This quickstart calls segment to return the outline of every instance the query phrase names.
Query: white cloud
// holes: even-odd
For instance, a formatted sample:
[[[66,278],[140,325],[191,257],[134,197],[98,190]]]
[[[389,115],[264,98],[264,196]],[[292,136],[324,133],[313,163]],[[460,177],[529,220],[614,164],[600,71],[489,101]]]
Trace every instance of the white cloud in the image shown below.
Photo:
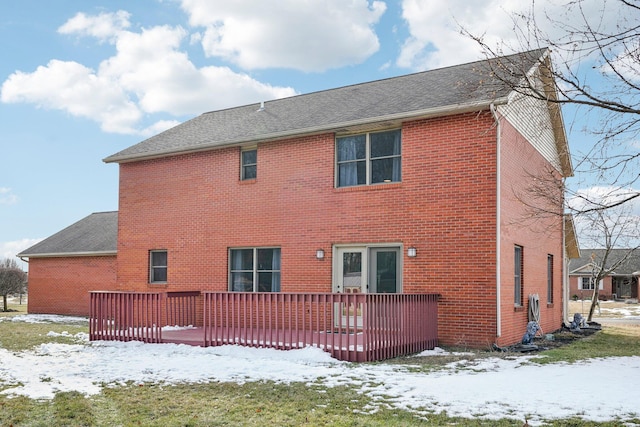
[[[231,105],[239,105],[265,99],[271,99],[294,95],[293,89],[275,87],[261,83],[246,75],[233,72],[229,68],[212,66],[197,68],[188,58],[187,54],[179,50],[180,45],[187,35],[186,31],[180,27],[158,26],[138,33],[126,32],[120,35],[116,44],[118,53],[101,64],[99,74],[118,81],[122,88],[129,93],[135,94],[140,109],[147,113],[167,112],[174,115],[195,114],[215,108],[222,108]]]
[[[625,200],[639,193],[640,191],[636,189],[627,187],[624,188],[612,186],[594,186],[583,189],[577,190],[574,195],[567,202],[572,209],[581,210],[600,207],[604,205],[611,205]],[[640,198],[636,198],[628,202],[624,203],[624,211],[633,215],[640,215]]]
[[[91,36],[103,41],[113,39],[122,31],[130,26],[129,18],[130,14],[122,9],[114,13],[101,13],[96,16],[91,16],[81,13],[77,14],[58,29],[58,32],[62,34],[77,34],[81,36]]]
[[[480,2],[472,2],[465,0],[402,0],[403,17],[411,35],[405,40],[396,65],[414,69],[430,69],[482,59],[479,43],[460,33],[462,29],[482,39],[489,46],[505,54],[546,46],[544,39],[550,39],[571,47],[579,33],[571,31],[583,26],[585,19],[600,31],[614,30],[621,21],[618,7],[600,0],[584,0],[579,2],[543,0],[532,2],[516,0],[491,0]],[[556,63],[566,62],[571,66],[579,59],[557,49],[553,53],[560,56]],[[526,17],[535,16],[535,22]]]
[[[279,2],[210,0],[182,0],[182,7],[189,14],[191,26],[206,27],[200,41],[207,55],[220,57],[247,69],[280,68],[290,68],[306,71],[319,71],[362,62],[379,49],[379,41],[373,28],[387,8],[383,1],[355,0],[284,0]]]
[[[101,14],[97,16],[78,14],[59,28],[60,33],[94,37],[114,45],[115,54],[101,62],[97,71],[77,62],[54,59],[32,72],[15,71],[1,86],[0,100],[6,103],[31,103],[39,107],[63,111],[75,116],[97,121],[105,132],[146,135],[157,130],[162,130],[178,122],[164,118],[147,125],[142,125],[142,121],[150,121],[154,114],[191,115],[232,106],[295,95],[295,91],[287,87],[276,87],[262,83],[244,74],[235,73],[228,68],[211,66],[198,68],[180,47],[189,34],[182,27],[158,26],[138,31],[125,30],[129,25],[129,13],[121,11],[114,14]]]
[[[402,1],[403,17],[407,23],[410,34],[409,38],[405,41],[397,62],[398,66],[416,69],[431,69],[480,59],[481,48],[475,41],[461,34],[461,26],[472,33],[480,35],[485,34],[487,29],[491,28],[491,40],[486,40],[489,42],[501,39],[505,40],[509,39],[511,30],[510,21],[505,12],[513,2],[494,0],[487,2],[471,2],[464,0],[433,1],[429,0],[406,0]]]
[[[1,100],[8,103],[15,102],[32,103],[40,107],[65,111],[74,116],[92,119],[101,123],[101,127],[105,132],[128,133],[135,133],[134,126],[142,116],[140,109],[130,100],[128,95],[118,82],[99,74],[79,63],[70,61],[51,60],[46,66],[39,66],[33,73],[15,72],[3,83]]]
[[[20,240],[12,241],[0,242],[0,259],[7,258],[14,259],[17,254],[43,240],[42,238],[37,239],[25,238]]]
[[[640,198],[635,198],[615,207],[605,210],[601,218],[596,212],[579,213],[574,216],[575,224],[581,247],[595,247],[599,248],[607,246],[616,247],[632,247],[640,245]],[[582,211],[590,209],[595,209],[620,202],[640,193],[640,190],[628,187],[624,188],[612,186],[595,186],[578,190],[567,200],[567,204],[572,210]],[[607,234],[613,239],[608,244],[605,240]]]
[[[0,205],[4,204],[5,205],[12,205],[18,202],[18,197],[14,194],[13,193],[11,188],[5,187],[0,187]]]

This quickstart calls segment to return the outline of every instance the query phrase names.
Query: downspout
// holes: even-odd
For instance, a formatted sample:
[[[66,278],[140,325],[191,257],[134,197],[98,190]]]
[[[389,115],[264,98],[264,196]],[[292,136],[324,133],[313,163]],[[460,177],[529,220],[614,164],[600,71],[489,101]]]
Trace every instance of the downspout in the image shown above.
[[[496,122],[496,140],[497,144],[496,169],[496,190],[497,194],[496,203],[496,336],[498,339],[501,335],[501,131],[500,120],[494,103],[490,103],[490,110]]]
[[[562,192],[563,190],[563,204],[562,227],[562,252],[563,260],[562,264],[563,268],[562,277],[562,295],[563,299],[562,304],[562,312],[563,324],[569,324],[569,308],[568,304],[570,296],[569,269],[569,265],[570,259],[568,255],[566,239],[567,231],[567,224],[565,212],[566,196],[566,176],[563,180]]]
[[[568,282],[568,263],[569,259],[567,255],[566,244],[566,222],[563,214],[562,221],[562,250],[563,260],[562,264],[563,268],[562,275],[562,295],[563,299],[562,304],[562,312],[563,324],[569,323],[568,314],[569,283]],[[563,187],[563,193],[564,191],[564,185]]]

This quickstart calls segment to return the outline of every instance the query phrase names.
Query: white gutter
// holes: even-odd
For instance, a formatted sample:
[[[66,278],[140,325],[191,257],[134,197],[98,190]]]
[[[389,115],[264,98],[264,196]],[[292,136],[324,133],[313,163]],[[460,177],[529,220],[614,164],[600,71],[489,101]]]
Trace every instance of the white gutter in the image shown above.
[[[492,103],[490,107],[491,112],[496,122],[497,159],[496,166],[496,190],[497,194],[496,203],[496,288],[496,337],[501,337],[501,129],[500,120],[495,105]]]
[[[262,142],[322,133],[339,131],[339,130],[355,126],[363,126],[388,121],[402,121],[450,115],[482,110],[489,108],[495,104],[505,104],[509,100],[506,96],[490,102],[488,101],[471,102],[408,112],[397,113],[363,119],[354,120],[326,125],[276,132],[221,142],[217,141],[184,148],[173,148],[155,151],[151,154],[137,153],[126,155],[113,155],[102,159],[106,163],[124,163],[134,161],[146,160],[203,151],[252,143]]]
[[[64,257],[71,257],[106,256],[110,256],[117,255],[117,251],[96,251],[92,252],[75,252],[57,253],[53,253],[21,254],[17,255],[20,259],[26,262],[23,258],[41,258]]]

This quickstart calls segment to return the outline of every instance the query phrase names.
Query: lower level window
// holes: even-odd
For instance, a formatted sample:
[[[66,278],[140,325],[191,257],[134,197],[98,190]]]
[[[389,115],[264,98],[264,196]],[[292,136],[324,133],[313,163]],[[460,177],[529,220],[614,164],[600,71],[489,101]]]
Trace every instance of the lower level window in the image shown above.
[[[150,253],[150,258],[149,283],[167,283],[167,250],[151,250]]]
[[[236,292],[280,292],[280,276],[281,252],[280,248],[241,248],[241,249],[230,249],[230,290]]]
[[[514,305],[517,307],[521,307],[523,304],[523,247],[516,245],[514,248]]]

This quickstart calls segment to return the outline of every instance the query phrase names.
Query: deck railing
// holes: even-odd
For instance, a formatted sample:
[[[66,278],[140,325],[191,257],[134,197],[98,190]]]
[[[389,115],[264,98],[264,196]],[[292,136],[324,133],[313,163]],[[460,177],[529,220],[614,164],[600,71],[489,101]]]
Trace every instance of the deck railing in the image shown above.
[[[195,326],[203,323],[198,318],[198,308],[201,304],[201,291],[180,291],[176,292],[166,292],[166,312],[167,314],[166,325],[175,326]]]
[[[313,346],[321,348],[339,360],[360,361],[379,360],[434,348],[437,344],[437,294],[368,294],[250,293],[203,292],[205,308],[204,313],[205,345],[239,344],[246,346],[292,349]]]
[[[437,344],[437,294],[356,294],[200,292],[174,293],[91,292],[90,340],[139,340],[147,342],[163,342],[162,327],[168,325],[201,327],[199,339],[193,340],[194,330],[189,330],[190,341],[185,337],[184,341],[206,346],[230,344],[281,349],[293,349],[313,346],[321,348],[339,360],[360,361],[380,360],[434,348]],[[181,342],[172,331],[172,338],[164,341]]]
[[[90,309],[89,328],[90,340],[107,340],[128,341],[135,340],[153,343],[162,343],[162,330],[164,315],[163,305],[165,298],[165,293],[152,293],[101,291],[90,293]]]

